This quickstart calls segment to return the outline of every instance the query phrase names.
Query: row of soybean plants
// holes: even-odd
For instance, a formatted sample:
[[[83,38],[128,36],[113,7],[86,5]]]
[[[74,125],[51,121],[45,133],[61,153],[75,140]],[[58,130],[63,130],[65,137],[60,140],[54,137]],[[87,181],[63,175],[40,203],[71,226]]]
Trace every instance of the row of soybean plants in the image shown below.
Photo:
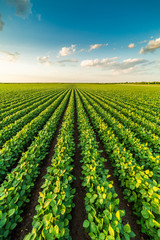
[[[36,214],[33,219],[32,225],[33,227],[31,232],[24,238],[25,240],[42,239],[71,239],[69,232],[69,221],[71,218],[70,212],[74,206],[73,202],[73,198],[75,193],[75,189],[72,189],[71,184],[75,177],[72,175],[73,165],[73,156],[75,151],[74,134],[74,94],[72,90],[72,92],[68,107],[65,113],[61,128],[57,139],[57,143],[54,150],[55,152],[51,161],[51,165],[47,169],[47,173],[44,178],[45,178],[45,182],[42,186],[42,191],[39,195],[39,203],[36,207]]]
[[[138,110],[137,109],[136,107],[134,108],[130,106],[126,106],[126,104],[120,104],[119,101],[116,103],[111,103],[110,101],[106,101],[113,107],[114,107],[120,111],[126,116],[133,120],[134,122],[139,124],[146,128],[148,130],[158,135],[160,135],[160,130],[159,126],[160,120],[160,113],[159,113],[156,111],[153,117],[151,114],[147,114],[142,111]],[[132,104],[133,106],[133,103]]]
[[[11,97],[8,93],[8,102],[7,100],[5,104],[4,105],[2,101],[1,100],[0,107],[1,107],[0,112],[1,114],[6,111],[6,112],[23,104],[23,103],[26,104],[27,102],[27,100],[32,100],[30,99],[34,98],[34,94],[35,96],[40,94],[37,92],[36,94],[30,93],[31,94],[26,94],[24,91],[22,95],[22,92],[19,93],[21,93],[19,97],[17,99],[16,96],[15,97],[14,92],[11,92]],[[3,97],[2,91],[0,96],[2,97],[2,100],[3,98],[2,95]],[[21,95],[21,99],[20,97]]]
[[[18,102],[20,101],[26,101],[27,98],[33,97],[34,93],[35,92],[18,91],[16,95],[16,92],[14,91],[9,91],[11,92],[5,91],[5,94],[1,88],[1,93],[0,98],[1,96],[0,104],[0,108],[1,106],[0,114],[2,109],[2,113],[4,110],[5,109],[9,109],[7,108],[11,109],[12,105],[14,108],[14,104],[15,106],[20,103]],[[38,93],[37,90],[35,93]]]
[[[109,177],[107,168],[105,170],[104,163],[105,159],[100,156],[100,152],[98,149],[98,145],[95,134],[90,124],[82,104],[79,97],[76,92],[77,111],[78,117],[78,127],[80,135],[80,145],[82,153],[82,169],[83,181],[82,185],[84,186],[86,191],[85,204],[85,208],[89,218],[85,220],[83,224],[91,239],[99,240],[110,239],[128,239],[135,236],[130,227],[129,224],[123,225],[122,222],[122,218],[125,214],[124,210],[119,210],[119,200],[113,186],[112,182],[108,180]]]
[[[151,118],[153,122],[155,122],[159,121],[160,115],[159,109],[158,112],[156,107],[154,110],[153,106],[149,106],[147,101],[145,105],[144,101],[143,101],[136,103],[136,100],[132,101],[131,100],[127,98],[124,102],[124,100],[122,100],[121,96],[116,97],[112,96],[108,97],[106,93],[102,92],[92,91],[91,92],[101,97],[103,97],[104,100],[107,100],[112,103],[112,102],[121,106],[121,107],[129,109],[136,112],[141,115],[142,115],[146,118],[150,120]],[[147,103],[147,107],[146,105]],[[142,111],[139,111],[140,110]]]
[[[53,96],[59,93],[59,91],[54,91],[54,92],[49,94],[45,94],[38,96],[34,99],[30,100],[28,100],[28,103],[21,106],[22,108],[15,110],[17,111],[11,114],[10,113],[5,117],[0,121],[0,129],[4,128],[6,126],[11,123],[15,122],[18,119],[22,117],[37,107],[44,102],[48,100]],[[6,112],[5,113],[6,115]]]
[[[0,130],[0,147],[1,149],[5,142],[15,135],[27,124],[32,120],[35,118],[52,103],[58,98],[58,96],[62,94],[64,92],[57,92],[53,94],[53,95],[43,99],[44,100],[41,100],[37,103],[32,105],[32,106],[27,108],[23,110],[22,109],[23,113],[27,113],[25,115],[21,117],[16,121],[7,125],[7,126]],[[29,109],[29,113],[28,111]]]
[[[153,155],[149,147],[145,144],[141,143],[139,139],[138,138],[134,136],[133,132],[124,125],[122,124],[115,118],[109,113],[105,110],[106,108],[106,104],[102,101],[99,100],[95,97],[88,97],[88,95],[84,95],[89,102],[100,115],[112,130],[114,134],[118,137],[119,142],[123,144],[126,149],[130,151],[133,155],[138,165],[139,164],[145,170],[149,170],[153,171],[153,179],[157,180],[159,183],[160,179],[159,173],[160,165],[159,156],[155,157]]]
[[[144,109],[145,107],[147,111],[147,109],[149,110],[150,108],[152,113],[152,110],[156,112],[158,111],[158,112],[160,111],[159,104],[159,93],[156,88],[155,90],[154,88],[154,92],[149,91],[146,95],[144,95],[145,91],[144,87],[143,86],[142,91],[140,95],[137,89],[133,91],[128,91],[130,92],[130,96],[124,92],[120,94],[119,94],[118,98],[120,101],[121,102],[125,102],[130,105],[134,104],[135,105],[139,108],[138,106],[142,107]],[[117,96],[115,96],[111,95],[111,98],[115,100],[117,100]],[[105,98],[105,95],[108,93],[103,91],[103,93],[101,92]],[[156,95],[157,93],[157,97]],[[151,88],[150,89],[151,91]]]
[[[13,90],[12,89],[9,93],[7,89],[6,90],[6,94],[4,97],[2,89],[1,90],[0,98],[1,97],[0,105],[2,112],[6,109],[7,110],[8,110],[15,107],[19,105],[20,107],[20,102],[25,103],[27,99],[31,99],[30,100],[36,96],[43,95],[43,94],[48,92],[53,93],[51,92],[57,89],[55,88],[56,89],[48,90],[44,89],[40,90],[35,89],[29,90],[18,90],[17,93]],[[5,98],[5,102],[4,100]],[[0,112],[1,114],[1,110]]]
[[[154,156],[159,155],[160,151],[160,140],[159,136],[156,135],[150,131],[147,131],[147,129],[139,124],[133,121],[131,118],[127,117],[127,110],[125,116],[121,110],[123,109],[117,106],[119,105],[115,104],[111,106],[110,107],[110,103],[106,102],[102,97],[100,98],[105,104],[105,109],[108,112],[117,119],[118,119],[119,122],[123,124],[133,132],[135,136],[136,137],[140,139],[142,143],[143,143],[149,147],[153,154]]]
[[[29,106],[33,103],[37,101],[40,98],[41,99],[46,96],[49,95],[53,95],[51,94],[55,92],[58,91],[57,89],[56,91],[48,92],[47,94],[45,93],[41,94],[37,93],[33,98],[33,96],[29,96],[25,101],[21,100],[18,101],[18,105],[17,103],[16,106],[10,106],[7,108],[1,109],[0,114],[1,114],[0,117],[0,121],[4,120],[7,116],[8,117]]]
[[[38,133],[43,127],[43,126],[46,122],[52,115],[63,99],[66,94],[68,94],[68,89],[67,91],[57,96],[52,99],[47,103],[43,105],[39,108],[37,109],[38,113],[40,112],[39,116],[36,111],[35,116],[35,118],[30,122],[26,125],[12,138],[5,143],[0,151],[0,181],[2,181],[5,176],[9,171],[10,169],[16,162],[22,154],[26,148],[27,147],[29,146],[32,141],[36,137]],[[10,131],[11,133],[12,135],[12,131]]]
[[[120,143],[117,137],[112,130],[103,119],[95,110],[93,106],[91,106],[84,96],[80,93],[83,103],[90,117],[92,123],[94,127],[97,131],[100,138],[104,145],[106,151],[115,168],[115,172],[119,179],[123,188],[124,186],[124,193],[129,202],[133,202],[133,209],[136,214],[140,219],[139,222],[142,228],[142,232],[152,236],[153,239],[158,240],[160,237],[160,190],[160,186],[156,181],[152,179],[152,172],[148,170],[144,171],[142,167],[137,164],[130,151],[127,151],[123,144]]]
[[[42,162],[48,153],[49,147],[53,138],[62,114],[64,111],[71,93],[69,92],[62,97],[58,107],[54,112],[54,114],[50,114],[49,113],[50,117],[44,126],[42,130],[39,131],[38,135],[20,159],[17,165],[6,177],[0,188],[0,239],[10,239],[10,234],[16,226],[18,222],[22,221],[21,214],[25,205],[29,200],[31,190],[38,175],[40,168]]]

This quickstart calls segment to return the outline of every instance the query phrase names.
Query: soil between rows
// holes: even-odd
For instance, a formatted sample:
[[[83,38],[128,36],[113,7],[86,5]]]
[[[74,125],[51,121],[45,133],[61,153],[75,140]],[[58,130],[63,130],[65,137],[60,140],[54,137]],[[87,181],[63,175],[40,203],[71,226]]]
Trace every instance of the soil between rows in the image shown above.
[[[39,192],[43,191],[42,190],[41,187],[46,179],[42,178],[46,175],[47,171],[47,167],[49,167],[51,163],[51,160],[54,154],[54,150],[55,146],[57,143],[57,139],[63,120],[64,115],[68,106],[69,98],[64,111],[62,114],[61,118],[59,122],[53,138],[47,155],[43,161],[42,166],[41,164],[40,172],[38,176],[38,177],[34,183],[34,186],[31,192],[30,197],[30,202],[26,204],[23,210],[23,212],[21,216],[23,218],[22,222],[18,223],[16,227],[12,232],[11,237],[12,240],[23,240],[25,236],[26,235],[30,232],[32,231],[32,224],[33,218],[36,213],[35,207],[38,205]]]
[[[141,232],[141,227],[136,221],[140,219],[133,213],[132,207],[132,204],[127,201],[124,197],[123,190],[124,192],[124,188],[120,186],[122,185],[121,184],[117,177],[118,176],[114,176],[114,168],[111,163],[111,162],[108,157],[103,144],[99,137],[97,133],[97,131],[94,127],[92,123],[89,115],[83,103],[81,96],[79,95],[81,99],[82,103],[88,117],[90,124],[94,130],[96,136],[96,140],[99,144],[99,150],[102,150],[101,155],[101,157],[105,158],[107,160],[104,164],[106,168],[107,169],[109,170],[109,174],[110,176],[108,179],[111,181],[113,181],[113,185],[120,201],[119,203],[119,207],[121,210],[125,210],[125,215],[122,220],[123,224],[125,224],[129,223],[129,226],[130,224],[132,231],[137,235],[131,239],[137,240],[149,240],[149,237],[145,234]]]
[[[75,108],[74,123],[74,127],[75,131],[74,132],[75,148],[74,163],[73,161],[74,166],[73,170],[73,174],[76,178],[76,180],[74,180],[72,184],[72,188],[75,188],[76,190],[75,196],[73,200],[73,201],[75,205],[75,209],[74,207],[71,213],[72,217],[72,219],[70,222],[70,234],[73,240],[90,240],[90,238],[87,233],[86,233],[84,228],[83,225],[84,220],[88,218],[87,214],[85,210],[85,197],[86,193],[84,188],[82,185],[82,181],[81,179],[82,175],[81,171],[82,171],[80,159],[82,158],[81,153],[81,151],[79,145],[79,135],[77,121],[77,113],[76,100],[74,95]]]

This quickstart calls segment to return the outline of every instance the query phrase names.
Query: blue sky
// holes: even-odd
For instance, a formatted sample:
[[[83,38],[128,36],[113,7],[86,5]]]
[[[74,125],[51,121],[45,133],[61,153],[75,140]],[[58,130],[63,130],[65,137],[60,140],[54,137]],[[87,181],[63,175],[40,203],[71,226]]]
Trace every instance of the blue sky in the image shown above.
[[[160,0],[149,1],[147,0],[136,1],[117,0],[109,1],[105,0],[93,1],[75,1],[71,0],[67,1],[63,0],[59,1],[47,0],[2,0],[0,3],[0,81],[52,81],[105,82],[138,81],[160,81]]]

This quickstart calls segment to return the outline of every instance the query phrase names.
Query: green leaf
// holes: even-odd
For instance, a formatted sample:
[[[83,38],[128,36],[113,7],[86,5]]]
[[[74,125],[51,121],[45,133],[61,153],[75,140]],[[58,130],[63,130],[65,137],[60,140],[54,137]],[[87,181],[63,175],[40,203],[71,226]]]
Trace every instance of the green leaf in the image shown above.
[[[97,233],[97,227],[94,222],[91,222],[91,224],[90,228],[91,232]]]
[[[15,212],[17,210],[13,209],[10,209],[8,212],[8,217],[12,216]]]
[[[86,210],[88,213],[91,209],[91,206],[89,205],[86,206]]]
[[[91,198],[93,196],[89,193],[86,194],[87,198]]]
[[[2,211],[0,211],[0,219],[1,219],[3,215]]]
[[[93,221],[93,217],[89,212],[88,217],[88,219],[91,223]]]
[[[32,236],[32,233],[27,234],[24,238],[24,240],[30,240]]]
[[[143,209],[141,212],[142,216],[146,219],[150,218],[149,217],[149,214],[147,210]]]
[[[39,230],[39,228],[41,225],[41,223],[37,221],[36,223],[35,221],[33,225],[32,223],[33,227],[34,228],[38,230]]]
[[[9,234],[9,230],[7,230],[4,232],[4,236],[6,239]]]
[[[5,224],[7,220],[7,218],[2,218],[0,222],[0,228],[2,228]]]
[[[92,232],[90,232],[89,235],[91,239],[96,240],[97,240],[95,234]]]
[[[46,208],[50,205],[51,201],[51,199],[48,199],[44,204],[44,208]]]
[[[57,236],[58,238],[59,233],[59,229],[58,225],[55,225],[54,227],[54,231],[53,232],[56,238]]]
[[[86,220],[83,222],[83,227],[86,228],[88,228],[90,223],[88,222],[90,221]]]
[[[159,238],[160,236],[160,228],[157,232],[158,236]]]
[[[124,226],[124,230],[126,233],[130,233],[131,231],[130,225],[128,224],[127,224]]]
[[[61,211],[60,211],[63,216],[65,213],[65,209],[61,209]]]
[[[56,205],[52,207],[53,214],[56,215],[57,211],[58,211],[58,207]]]
[[[99,240],[104,240],[105,238],[105,234],[104,233],[100,233],[99,238]]]
[[[12,230],[16,227],[17,223],[13,223],[11,226],[11,230]]]

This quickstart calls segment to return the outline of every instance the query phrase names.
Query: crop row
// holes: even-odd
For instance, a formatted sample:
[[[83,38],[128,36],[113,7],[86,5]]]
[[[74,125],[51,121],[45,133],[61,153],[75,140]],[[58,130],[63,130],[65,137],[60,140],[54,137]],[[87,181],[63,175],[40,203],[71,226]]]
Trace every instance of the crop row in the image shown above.
[[[54,113],[47,122],[44,127],[41,131],[39,131],[38,135],[32,143],[28,149],[23,155],[18,163],[17,168],[13,169],[11,173],[7,175],[6,179],[3,183],[0,188],[0,218],[1,216],[0,225],[0,239],[10,239],[9,235],[10,235],[11,231],[15,228],[18,222],[22,221],[21,214],[23,210],[25,203],[29,202],[29,198],[32,187],[33,189],[35,179],[37,178],[41,164],[47,154],[52,138],[53,140],[54,134],[56,129],[63,112],[66,106],[70,93],[65,95],[65,96]]]
[[[86,189],[85,206],[86,211],[88,215],[88,219],[84,221],[83,225],[86,229],[92,239],[102,239],[100,240],[109,239],[118,239],[116,240],[125,239],[129,239],[135,235],[131,230],[131,229],[128,223],[124,227],[122,223],[122,218],[125,214],[124,210],[119,210],[119,200],[113,186],[112,182],[108,180],[109,176],[108,171],[104,166],[104,162],[107,159],[100,157],[100,153],[94,132],[91,127],[88,119],[78,95],[77,96],[77,103],[78,121],[80,136],[80,145],[82,152],[82,163],[83,185]]]
[[[51,90],[33,91],[19,91],[17,96],[16,97],[15,92],[12,92],[12,90],[9,94],[7,90],[7,96],[6,101],[4,101],[4,97],[2,97],[2,102],[1,100],[0,106],[1,108],[0,113],[4,112],[5,110],[7,111],[11,110],[11,109],[19,106],[24,103],[24,105],[27,100],[32,100],[34,98],[45,95],[50,94],[52,94],[55,90],[59,90],[57,89],[53,89]]]
[[[88,102],[81,93],[80,93],[84,105],[96,130],[97,130],[99,136],[105,147],[107,153],[115,168],[115,172],[121,182],[121,186],[125,188],[124,193],[129,202],[133,202],[133,209],[140,219],[140,223],[142,228],[142,231],[151,236],[156,240],[158,240],[160,236],[160,194],[159,196],[160,190],[159,186],[156,181],[152,181],[151,178],[153,173],[148,170],[144,171],[142,167],[138,166],[136,162],[133,158],[131,153],[126,150],[123,145],[119,143],[118,138],[114,135],[112,131],[100,116],[96,112],[92,106],[88,104]]]
[[[159,126],[160,120],[158,120],[158,113],[157,111],[156,116],[148,115],[142,111],[138,111],[135,107],[134,111],[132,106],[132,108],[129,106],[128,108],[125,104],[121,105],[123,106],[119,105],[119,102],[115,103],[111,103],[111,101],[106,101],[103,96],[103,101],[107,102],[107,103],[113,107],[114,107],[128,118],[128,117],[134,121],[134,122],[139,124],[148,130],[153,132],[155,134],[160,135],[160,130]],[[157,121],[157,123],[154,123],[154,121]],[[148,117],[150,119],[147,119],[147,115]],[[159,116],[160,118],[160,113]]]
[[[24,116],[28,113],[33,110],[41,104],[47,101],[54,96],[60,92],[57,91],[55,92],[54,93],[49,95],[45,95],[35,99],[36,100],[30,101],[28,102],[30,102],[29,106],[25,107],[23,104],[23,108],[10,115],[10,114],[6,117],[1,120],[0,123],[0,129],[1,129],[8,125],[9,124],[13,123],[14,122],[18,119],[19,119]]]
[[[139,139],[135,137],[133,133],[117,120],[113,117],[112,118],[111,114],[104,110],[105,108],[105,104],[95,98],[93,98],[97,100],[95,101],[89,98],[85,94],[86,98],[96,111],[104,120],[112,130],[114,134],[118,137],[118,139],[124,146],[124,147],[132,153],[137,163],[141,166],[143,166],[144,170],[150,169],[149,170],[153,171],[153,179],[157,180],[158,181],[160,180],[159,176],[160,162],[159,160],[160,156],[154,157],[152,153],[148,147],[147,144],[142,144]]]
[[[129,99],[128,99],[124,102],[121,97],[117,97],[115,98],[114,96],[110,97],[106,96],[106,94],[101,94],[100,92],[96,92],[96,95],[95,92],[92,91],[90,92],[98,97],[104,98],[102,99],[107,102],[120,105],[122,107],[137,113],[148,119],[153,121],[154,122],[159,123],[160,113],[160,108],[158,112],[156,107],[155,111],[153,107],[154,106],[149,106],[147,101],[145,105],[144,102],[140,102],[136,103],[136,101],[132,101]],[[148,106],[145,106],[146,105]]]
[[[0,156],[0,180],[2,181],[6,174],[9,170],[15,163],[24,150],[30,143],[42,128],[46,121],[51,117],[53,113],[64,97],[65,93],[61,95],[35,118],[29,123],[19,132],[12,138],[4,144],[2,149],[0,151],[1,155]]]
[[[9,107],[9,109],[5,109],[5,110],[2,114],[1,112],[0,121],[1,121],[5,119],[5,118],[11,116],[9,115],[13,115],[13,114],[18,112],[18,111],[22,110],[27,107],[31,105],[33,103],[37,101],[37,97],[39,96],[34,96],[36,97],[29,99],[31,98],[27,99],[26,100],[25,102],[19,101],[19,102],[16,107]],[[44,96],[44,93],[41,97],[40,95],[40,99],[43,99],[46,95],[46,93]],[[53,94],[47,94],[48,97],[49,96]],[[55,94],[57,91],[56,89]],[[54,92],[53,93],[54,95]]]
[[[44,239],[71,239],[69,232],[69,221],[71,218],[70,212],[74,206],[72,199],[73,200],[75,189],[72,189],[71,184],[74,178],[72,174],[73,165],[73,161],[72,156],[74,155],[75,147],[73,134],[74,130],[74,95],[72,91],[68,107],[65,113],[64,119],[60,131],[55,148],[55,152],[53,157],[51,161],[51,165],[47,169],[47,173],[45,177],[45,181],[42,187],[43,191],[39,194],[39,205],[36,206],[37,213],[34,217],[32,225],[33,227],[32,232],[27,235],[23,240]]]
[[[53,95],[53,96],[43,100],[41,100],[38,104],[34,104],[33,106],[33,110],[28,113],[28,115],[26,112],[25,116],[22,117],[13,123],[12,123],[5,127],[1,130],[0,131],[0,148],[2,147],[4,143],[12,137],[17,134],[18,130],[19,131],[27,124],[33,119],[36,117],[52,103],[56,100],[57,97],[61,95],[61,93],[57,93]],[[25,109],[24,112],[26,111]]]
[[[149,148],[151,148],[153,155],[155,155],[155,156],[160,153],[160,138],[154,134],[150,131],[148,131],[143,127],[139,124],[135,123],[133,120],[126,116],[120,111],[122,110],[118,108],[116,104],[112,107],[107,104],[106,103],[103,99],[100,101],[105,103],[105,105],[100,103],[100,102],[98,103],[102,106],[106,108],[104,109],[108,112],[117,119],[118,119],[118,121],[124,125],[125,125],[125,127],[129,129],[134,133],[135,137],[139,138],[141,141],[142,142],[146,144]],[[96,102],[98,100],[94,98]]]

